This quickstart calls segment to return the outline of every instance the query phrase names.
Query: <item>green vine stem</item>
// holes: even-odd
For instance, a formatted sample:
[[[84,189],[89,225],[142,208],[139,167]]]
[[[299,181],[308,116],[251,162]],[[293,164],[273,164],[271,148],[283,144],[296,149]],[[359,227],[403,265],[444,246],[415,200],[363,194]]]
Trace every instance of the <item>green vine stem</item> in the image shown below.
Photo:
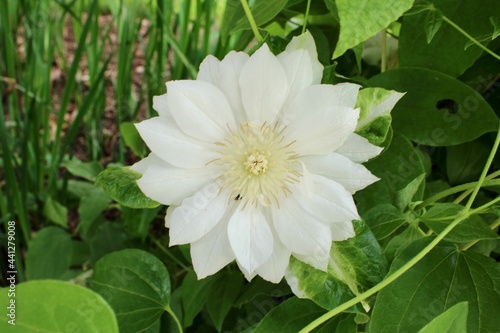
[[[479,190],[482,186],[498,148],[500,141],[500,128],[499,128],[496,139],[479,180],[475,185],[474,190],[465,207],[449,225],[439,234],[420,252],[408,262],[375,286],[354,298],[331,310],[307,325],[298,333],[306,333],[310,332],[317,327],[336,315],[344,311],[378,292],[397,279],[411,268],[433,249],[440,241],[460,223],[469,217],[477,211],[482,210],[500,201],[500,197],[483,206],[477,208],[472,211],[470,209],[475,198]]]
[[[259,43],[263,42],[263,38],[259,31],[256,23],[249,6],[247,0],[240,0],[246,15],[256,39]]]
[[[168,304],[164,309],[169,313],[174,320],[176,324],[179,331],[179,333],[183,333],[183,329],[181,324],[178,318]]]
[[[312,0],[308,0],[307,3],[306,11],[304,19],[304,23],[302,29],[302,34],[304,34],[306,30],[308,20],[309,16],[311,1]]]
[[[475,44],[498,60],[500,60],[500,56],[498,55],[482,44],[480,42],[470,35],[456,24],[447,17],[444,14],[442,17],[444,21],[450,25],[466,37]]]
[[[381,33],[381,71],[382,73],[386,71],[387,65],[387,34],[385,28]]]
[[[482,185],[486,178],[489,169],[492,163],[499,145],[500,143],[500,127],[497,132],[497,136],[494,144],[492,149],[485,166],[478,181],[476,186],[469,199],[465,207],[465,210],[468,211],[471,207]]]
[[[465,251],[477,243],[480,240],[475,240],[468,243],[461,248],[462,251]],[[500,226],[500,218],[499,218],[493,222],[490,226],[490,227],[492,230]]]

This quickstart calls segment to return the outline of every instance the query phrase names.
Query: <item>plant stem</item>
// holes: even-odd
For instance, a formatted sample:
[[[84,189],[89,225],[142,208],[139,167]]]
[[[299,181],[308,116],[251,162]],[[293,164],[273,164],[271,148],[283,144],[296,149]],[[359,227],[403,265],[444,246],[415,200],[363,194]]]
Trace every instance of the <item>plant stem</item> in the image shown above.
[[[154,239],[153,240],[154,242],[162,252],[163,252],[176,263],[184,269],[188,271],[192,271],[190,270],[192,269],[184,264],[167,250],[158,240]]]
[[[387,65],[387,51],[386,47],[387,41],[386,30],[384,29],[381,34],[381,71],[382,73],[386,71]]]
[[[445,190],[438,193],[430,197],[418,205],[417,208],[421,208],[429,205],[439,200],[451,195],[462,191],[471,190],[476,186],[478,182],[472,182],[470,183],[462,184]],[[500,180],[496,179],[492,180],[486,179],[482,185],[485,186],[496,186],[500,185]],[[486,178],[492,178],[493,174]]]
[[[248,4],[247,0],[240,0],[246,15],[256,39],[259,43],[263,42],[263,38],[259,31],[256,23]]]
[[[302,29],[302,34],[304,34],[306,30],[309,14],[310,10],[311,0],[308,0],[307,3],[306,11],[304,19],[304,21]]]
[[[172,317],[176,323],[177,326],[180,333],[183,333],[183,329],[181,324],[178,318],[169,305],[168,304],[165,308],[165,312],[166,310]]]
[[[500,56],[495,53],[480,43],[480,42],[470,35],[456,24],[447,17],[444,14],[442,17],[444,21],[451,25],[454,28],[466,37],[475,44],[485,51],[497,59],[500,60]]]
[[[475,188],[470,197],[465,207],[465,210],[468,211],[471,207],[487,175],[487,173],[492,163],[499,146],[500,142],[500,126],[497,132],[497,134],[496,139],[493,146],[487,161]]]

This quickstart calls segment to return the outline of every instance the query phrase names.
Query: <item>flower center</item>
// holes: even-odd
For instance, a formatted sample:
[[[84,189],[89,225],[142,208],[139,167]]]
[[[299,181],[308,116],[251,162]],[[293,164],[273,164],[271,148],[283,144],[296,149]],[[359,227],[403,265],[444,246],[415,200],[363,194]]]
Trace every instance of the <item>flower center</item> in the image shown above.
[[[298,181],[301,175],[296,169],[298,160],[296,154],[290,147],[294,142],[287,142],[283,133],[286,127],[275,125],[251,123],[245,123],[240,125],[237,131],[230,130],[229,136],[225,138],[223,142],[217,142],[221,156],[213,162],[221,166],[222,171],[218,178],[223,189],[228,189],[231,193],[231,197],[243,200],[247,203],[269,205],[274,203],[279,205],[280,197],[291,193],[287,186]]]
[[[265,155],[261,153],[253,153],[247,158],[246,165],[247,170],[251,172],[252,174],[257,175],[266,171],[268,167],[268,160],[267,160]]]

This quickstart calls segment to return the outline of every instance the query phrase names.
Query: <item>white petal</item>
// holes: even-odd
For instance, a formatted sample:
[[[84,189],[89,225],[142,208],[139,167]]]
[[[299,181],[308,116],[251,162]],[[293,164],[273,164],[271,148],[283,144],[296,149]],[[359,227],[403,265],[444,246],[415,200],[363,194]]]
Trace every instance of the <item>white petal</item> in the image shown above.
[[[228,100],[237,123],[242,123],[246,122],[246,115],[243,107],[240,88],[238,83],[243,67],[249,58],[248,53],[231,51],[223,59],[220,64],[220,79],[217,85],[224,93]]]
[[[297,198],[297,202],[307,211],[320,220],[328,224],[336,222],[350,221],[359,218],[355,204],[351,194],[341,185],[325,177],[309,173],[304,167],[303,176],[300,183],[294,188],[294,194]]]
[[[308,30],[305,33],[298,36],[293,37],[291,41],[287,46],[285,52],[292,52],[300,49],[304,49],[308,52],[311,63],[313,75],[313,83],[317,84],[321,83],[323,72],[323,66],[318,60],[317,50],[314,39]]]
[[[215,56],[209,55],[201,62],[199,70],[197,80],[205,81],[214,85],[217,86],[220,78],[220,62]]]
[[[211,168],[206,167],[198,169],[188,169],[178,168],[162,161],[158,163],[153,164],[148,167],[141,178],[137,180],[137,184],[145,195],[165,205],[179,205],[184,198],[191,196],[209,182],[213,181],[216,177]]]
[[[231,107],[232,111],[237,123],[242,123],[246,122],[246,117],[241,99],[240,89],[238,84],[241,71],[244,65],[249,58],[248,54],[242,52],[230,51],[221,62],[213,56],[207,56],[201,64],[198,76],[198,80],[209,82],[219,88],[225,95]]]
[[[374,157],[378,155],[382,152],[383,148],[376,146],[372,144],[366,139],[354,133],[353,132],[346,140],[343,145],[336,149],[336,152],[341,154],[347,157],[351,160],[358,163],[365,162]]]
[[[289,85],[290,87],[287,102],[291,101],[301,90],[313,84],[313,72],[311,62],[311,60],[307,51],[303,49],[300,49],[291,53],[287,52],[282,53],[277,57],[282,64],[287,74]]]
[[[227,195],[220,195],[220,186],[214,183],[210,183],[192,196],[183,200],[181,205],[172,212],[170,223],[170,246],[190,243],[198,240],[209,232],[221,219],[227,209],[229,200]]]
[[[154,153],[150,153],[147,157],[139,161],[130,167],[130,170],[132,170],[139,173],[144,174],[147,168],[153,164],[158,163],[164,163],[164,161],[156,155]]]
[[[315,255],[317,251],[322,252],[329,250],[332,240],[329,226],[321,222],[311,214],[306,211],[292,196],[281,202],[281,208],[272,210],[273,224],[278,236],[285,246],[294,253],[306,255]]]
[[[235,122],[228,102],[225,96],[218,88],[211,84],[203,81],[187,80],[171,81],[167,83],[168,99],[167,101],[170,112],[181,129],[188,134],[203,141],[215,142],[225,137],[226,130],[228,125],[233,128],[235,127]]]
[[[165,219],[165,226],[166,228],[170,228],[171,218],[173,211],[179,206],[175,205],[171,205],[167,207],[167,209]]]
[[[352,221],[344,221],[346,222],[333,223],[331,224],[332,240],[335,241],[342,241],[355,236],[354,226],[353,225]]]
[[[231,248],[227,232],[228,221],[229,213],[222,218],[222,219],[209,233],[199,240],[191,244],[191,254],[193,266],[198,278],[201,279],[217,272],[236,258]]]
[[[282,279],[289,264],[291,252],[283,245],[279,239],[275,235],[273,245],[273,251],[271,257],[264,263],[256,269],[256,272],[264,279],[273,283],[279,283]]]
[[[363,165],[353,162],[348,158],[338,153],[332,153],[327,155],[316,155],[303,157],[301,160],[306,166],[309,172],[321,175],[331,179],[340,184],[348,191],[352,194],[379,180],[379,178],[375,176],[367,169]]]
[[[230,243],[239,264],[244,267],[248,274],[252,274],[256,269],[270,258],[273,248],[273,237],[272,232],[264,215],[261,209],[250,205],[244,208],[245,204],[240,204],[230,219],[228,227],[228,232]]]
[[[283,106],[288,93],[288,82],[286,73],[283,67],[276,57],[271,52],[266,44],[263,44],[248,60],[243,67],[240,76],[239,83],[243,105],[249,121],[268,122],[272,122]]]
[[[150,149],[159,157],[175,166],[186,168],[199,168],[203,167],[210,161],[217,158],[218,154],[213,150],[209,144],[194,138],[181,131],[172,118],[168,116],[162,116],[149,119],[136,124],[137,129],[142,138]]]
[[[160,117],[161,116],[169,116],[170,114],[167,100],[168,98],[168,94],[164,94],[157,96],[153,96],[153,109],[157,111]]]
[[[298,154],[303,156],[315,154],[326,154],[330,153],[342,145],[349,135],[353,133],[356,127],[359,114],[359,110],[343,106],[333,106],[328,93],[333,91],[329,85],[315,85],[302,90],[290,105],[289,112],[287,112],[285,120],[288,124],[285,134],[289,140],[295,140],[295,142],[291,147]]]

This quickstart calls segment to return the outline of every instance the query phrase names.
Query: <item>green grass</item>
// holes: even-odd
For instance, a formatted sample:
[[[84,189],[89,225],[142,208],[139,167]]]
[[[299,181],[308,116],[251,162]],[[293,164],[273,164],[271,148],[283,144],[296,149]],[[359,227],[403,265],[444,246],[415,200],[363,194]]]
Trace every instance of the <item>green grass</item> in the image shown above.
[[[136,159],[123,138],[128,136],[131,126],[120,126],[156,114],[152,107],[152,97],[166,92],[164,84],[169,79],[195,78],[199,64],[208,53],[216,53],[220,58],[233,47],[229,40],[221,41],[217,29],[222,15],[223,5],[213,0],[174,1],[170,0],[130,1],[6,0],[0,13],[0,85],[2,93],[0,108],[4,115],[0,121],[1,171],[0,224],[12,220],[18,222],[19,248],[27,248],[33,231],[53,223],[52,207],[46,207],[48,201],[55,203],[56,212],[61,209],[62,214],[73,208],[68,191],[68,181],[73,178],[64,167],[67,161],[77,158],[85,162],[130,164]],[[133,82],[134,59],[139,52],[144,55],[143,71],[138,83]],[[61,71],[61,79],[53,81],[54,66]],[[68,50],[67,37],[73,36],[75,49]],[[145,31],[141,26],[146,20],[150,27]],[[103,16],[107,16],[106,24],[102,24]]]

